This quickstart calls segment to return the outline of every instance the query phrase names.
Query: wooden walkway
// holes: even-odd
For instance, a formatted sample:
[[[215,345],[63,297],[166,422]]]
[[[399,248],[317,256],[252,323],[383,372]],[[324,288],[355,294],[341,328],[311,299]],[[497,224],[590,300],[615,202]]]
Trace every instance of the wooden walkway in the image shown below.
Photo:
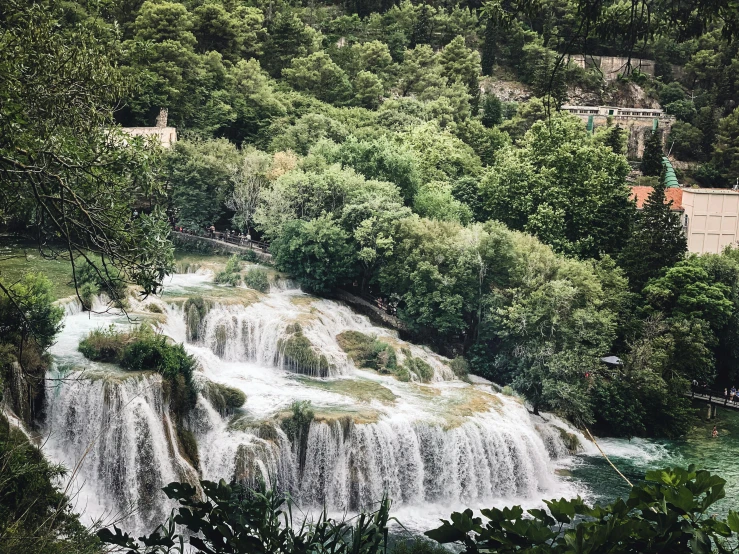
[[[730,402],[728,398],[724,397],[723,393],[719,393],[714,391],[708,391],[705,393],[694,391],[685,394],[685,395],[695,400],[704,401],[716,406],[720,406],[735,410],[739,410],[739,402]]]
[[[242,241],[238,239],[228,240],[222,240],[205,236],[199,236],[172,230],[172,235],[184,241],[194,242],[201,241],[205,241],[215,246],[231,251],[241,252],[252,251],[258,254],[263,259],[271,259],[271,255],[267,249],[266,243],[255,241],[251,241],[245,244],[246,240]]]

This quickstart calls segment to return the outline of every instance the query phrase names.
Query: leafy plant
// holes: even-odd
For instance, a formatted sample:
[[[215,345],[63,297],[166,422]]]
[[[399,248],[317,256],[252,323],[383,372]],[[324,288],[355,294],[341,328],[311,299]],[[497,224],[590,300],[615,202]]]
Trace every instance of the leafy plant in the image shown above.
[[[730,510],[726,522],[711,515],[708,508],[725,496],[725,480],[691,465],[688,469],[670,468],[648,472],[644,482],[633,487],[627,499],[619,499],[605,506],[588,507],[581,498],[546,501],[548,510],[532,509],[525,511],[520,507],[480,510],[484,518],[474,516],[472,511],[456,512],[438,528],[425,532],[427,536],[443,544],[457,543],[468,554],[486,552],[505,554],[514,552],[564,554],[607,552],[617,554],[685,553],[706,554],[715,551],[723,553],[737,550],[728,540],[739,532],[739,513]]]
[[[265,293],[269,292],[270,288],[270,283],[267,271],[259,268],[252,268],[244,275],[244,282],[246,286],[255,290]]]
[[[384,497],[375,512],[358,514],[353,523],[331,519],[323,511],[314,522],[293,520],[293,501],[289,496],[272,489],[267,489],[263,483],[255,489],[248,489],[238,484],[227,484],[222,480],[218,483],[207,481],[200,482],[205,499],[201,500],[197,489],[188,483],[172,483],[162,489],[168,497],[179,502],[180,508],[172,513],[169,520],[149,535],[136,540],[116,527],[99,531],[98,536],[104,543],[125,548],[128,554],[148,554],[181,553],[185,551],[185,544],[189,544],[199,552],[209,554],[253,553],[276,554],[378,554],[387,550],[390,501]]]

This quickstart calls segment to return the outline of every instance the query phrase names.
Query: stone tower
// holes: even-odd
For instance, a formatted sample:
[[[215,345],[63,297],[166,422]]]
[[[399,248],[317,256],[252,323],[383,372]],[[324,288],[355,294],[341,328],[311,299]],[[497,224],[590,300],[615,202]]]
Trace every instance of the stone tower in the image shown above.
[[[156,124],[155,126],[159,128],[163,128],[167,127],[168,112],[168,108],[160,108],[160,112],[156,119]]]

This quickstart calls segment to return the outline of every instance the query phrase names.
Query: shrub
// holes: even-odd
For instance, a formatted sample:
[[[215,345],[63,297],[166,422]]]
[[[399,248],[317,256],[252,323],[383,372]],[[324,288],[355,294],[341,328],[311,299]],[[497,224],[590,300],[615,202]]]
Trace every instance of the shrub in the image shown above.
[[[171,410],[178,416],[183,416],[194,406],[196,395],[191,378],[195,367],[195,359],[186,353],[182,344],[168,344],[166,336],[157,334],[147,325],[131,331],[118,331],[112,326],[106,330],[102,329],[94,330],[80,342],[79,349],[84,356],[94,361],[114,363],[126,370],[135,371],[153,370],[164,377],[164,392],[170,403]]]
[[[239,484],[227,484],[222,480],[218,483],[201,480],[198,488],[187,483],[172,483],[163,489],[166,495],[180,506],[173,510],[168,522],[164,522],[149,536],[138,538],[141,544],[117,528],[100,530],[97,535],[103,543],[117,545],[130,554],[183,551],[180,547],[189,542],[192,551],[215,553],[235,552],[274,553],[301,552],[343,554],[379,554],[387,552],[388,528],[390,501],[383,497],[376,512],[361,513],[350,522],[333,520],[324,513],[314,522],[293,520],[292,514],[299,512],[293,508],[290,496],[272,489],[268,490],[262,481],[251,489]]]
[[[243,261],[254,263],[258,261],[258,257],[256,253],[252,250],[248,250],[248,251],[241,253],[239,257]]]
[[[267,271],[259,268],[249,269],[244,278],[244,282],[246,286],[255,290],[265,293],[269,292],[270,288],[270,284]]]
[[[730,552],[736,543],[734,534],[739,532],[739,514],[730,510],[725,521],[720,520],[709,507],[725,496],[725,480],[706,471],[690,468],[669,468],[647,472],[644,482],[633,486],[627,499],[619,498],[609,505],[590,507],[580,498],[545,501],[548,509],[530,509],[525,512],[519,505],[512,508],[481,510],[482,517],[475,517],[471,510],[451,514],[451,521],[442,520],[443,525],[424,534],[442,544],[456,543],[464,553],[493,552],[499,553],[528,552],[545,552],[553,554],[568,554],[574,552],[606,552],[654,554],[667,552],[676,553],[695,553]]]
[[[231,273],[224,271],[217,273],[214,279],[215,283],[220,284],[226,284],[232,286],[238,286],[241,282],[241,277],[239,273]]]
[[[216,410],[223,414],[230,413],[234,409],[241,407],[246,401],[246,395],[240,390],[218,383],[212,382],[208,382],[203,391],[210,402]]]
[[[92,331],[79,343],[78,350],[87,358],[94,361],[109,363],[119,363],[121,359],[127,342],[131,336],[130,334],[117,331],[112,324],[108,329],[97,329]]]
[[[241,263],[238,255],[234,253],[234,255],[230,257],[226,264],[225,269],[225,273],[235,273],[240,271],[241,267]]]
[[[374,369],[382,373],[393,373],[397,368],[397,359],[395,349],[388,344],[373,337],[357,331],[347,331],[340,334],[336,337],[339,346],[345,351],[358,367]]]
[[[450,366],[456,377],[463,379],[467,379],[469,374],[469,365],[467,361],[461,356],[457,356],[451,361]]]

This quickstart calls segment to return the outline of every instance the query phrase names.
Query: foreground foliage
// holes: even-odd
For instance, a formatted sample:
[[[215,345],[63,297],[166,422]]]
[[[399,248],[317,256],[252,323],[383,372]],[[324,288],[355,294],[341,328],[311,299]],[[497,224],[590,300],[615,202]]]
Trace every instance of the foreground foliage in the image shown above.
[[[725,521],[712,516],[710,509],[715,502],[725,497],[724,479],[691,466],[687,469],[671,468],[648,472],[644,482],[633,487],[627,499],[619,499],[605,506],[588,507],[580,498],[572,500],[563,499],[547,501],[547,510],[535,509],[524,511],[521,507],[481,510],[482,517],[474,517],[472,510],[452,513],[450,521],[444,521],[442,526],[424,534],[441,543],[459,543],[466,553],[538,553],[567,554],[605,552],[622,554],[681,553],[707,554],[714,552],[736,552],[736,536],[739,532],[739,513],[730,511]]]
[[[296,554],[309,553],[324,554],[376,554],[386,551],[388,531],[390,500],[382,499],[376,512],[359,514],[353,523],[331,519],[323,512],[314,523],[307,520],[299,521],[293,519],[293,503],[289,496],[263,486],[256,489],[247,489],[240,485],[200,481],[205,500],[199,500],[197,490],[189,484],[173,483],[163,489],[168,498],[176,500],[180,506],[177,512],[173,511],[168,521],[151,534],[136,541],[118,528],[101,530],[98,535],[103,542],[124,547],[128,554],[182,553],[185,544],[190,544],[199,552],[208,554],[235,553]]]
[[[468,554],[550,553],[559,554],[599,553],[629,554],[686,553],[699,554],[734,552],[739,528],[739,513],[730,510],[726,521],[711,514],[715,503],[725,497],[724,479],[691,466],[687,469],[669,468],[648,472],[643,483],[633,486],[628,497],[603,506],[588,507],[580,498],[546,501],[547,509],[524,510],[519,506],[481,510],[482,517],[475,517],[472,511],[456,512],[438,528],[425,532],[426,536],[441,544],[454,543]],[[324,512],[313,523],[293,521],[292,499],[264,486],[249,490],[240,485],[201,481],[205,499],[200,500],[193,486],[174,482],[164,488],[165,494],[181,504],[166,523],[138,541],[116,528],[102,530],[97,534],[103,542],[124,547],[129,554],[158,554],[180,552],[188,541],[199,552],[209,554],[259,552],[269,553],[366,554],[386,552],[390,502],[384,498],[375,512],[359,514],[353,524],[327,518]],[[442,552],[429,544],[417,541],[412,544],[399,543],[392,552]]]
[[[56,480],[66,475],[64,468],[50,464],[36,446],[32,445],[24,434],[13,426],[4,416],[0,416],[0,501],[0,554],[91,554],[99,552],[99,541],[80,522],[68,497],[53,484]]]

